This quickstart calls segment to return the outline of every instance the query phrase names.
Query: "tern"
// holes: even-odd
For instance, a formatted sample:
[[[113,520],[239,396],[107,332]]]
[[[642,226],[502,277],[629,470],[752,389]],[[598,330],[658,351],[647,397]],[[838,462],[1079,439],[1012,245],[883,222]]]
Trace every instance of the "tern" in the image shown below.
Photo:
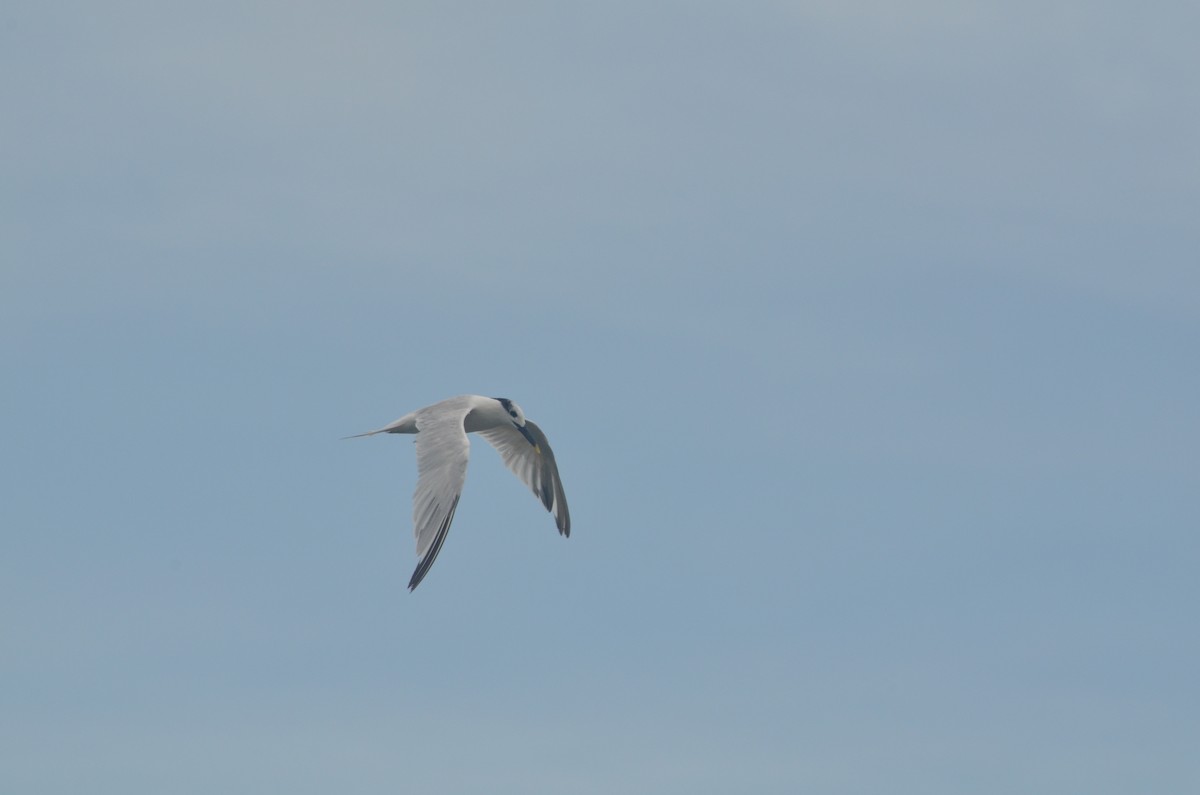
[[[553,452],[544,433],[534,422],[527,420],[522,409],[513,400],[473,395],[463,395],[450,398],[412,412],[379,429],[346,438],[356,438],[383,433],[415,434],[418,474],[414,497],[413,519],[418,563],[408,585],[410,591],[416,588],[427,574],[444,543],[463,489],[470,451],[467,433],[479,433],[498,450],[506,466],[528,487],[553,516],[560,535],[570,537],[570,520],[567,503]]]

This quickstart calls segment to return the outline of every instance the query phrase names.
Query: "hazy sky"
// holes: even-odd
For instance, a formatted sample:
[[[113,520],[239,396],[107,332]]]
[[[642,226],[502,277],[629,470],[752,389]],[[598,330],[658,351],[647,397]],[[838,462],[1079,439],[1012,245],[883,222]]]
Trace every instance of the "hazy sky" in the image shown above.
[[[0,483],[0,790],[28,795],[270,793],[1027,793],[1098,795],[1200,790],[1200,579],[1200,60],[1195,3],[1036,2],[62,3],[9,1],[0,10]],[[513,397],[550,435],[574,518],[570,540],[480,439],[449,540],[424,584],[411,595],[414,457],[408,438],[343,439],[436,400],[466,392]]]

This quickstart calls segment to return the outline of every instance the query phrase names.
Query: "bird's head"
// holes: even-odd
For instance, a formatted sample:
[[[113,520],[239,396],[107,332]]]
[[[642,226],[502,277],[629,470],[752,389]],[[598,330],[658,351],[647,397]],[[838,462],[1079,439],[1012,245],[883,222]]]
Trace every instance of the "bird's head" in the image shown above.
[[[520,406],[511,400],[506,398],[495,398],[500,404],[514,426],[539,453],[541,452],[540,447],[526,426],[526,421],[524,413]]]

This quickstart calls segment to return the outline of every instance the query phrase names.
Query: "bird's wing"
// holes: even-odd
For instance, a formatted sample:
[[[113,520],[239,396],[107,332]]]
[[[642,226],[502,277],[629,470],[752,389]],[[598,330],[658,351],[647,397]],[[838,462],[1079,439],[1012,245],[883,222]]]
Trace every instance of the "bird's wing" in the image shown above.
[[[414,589],[428,572],[443,544],[454,516],[464,483],[469,457],[469,443],[463,424],[468,408],[447,407],[441,411],[431,411],[418,414],[416,421],[418,431],[415,441],[419,476],[414,495],[414,530],[416,538],[416,551],[420,559],[409,583],[409,590]]]
[[[534,422],[526,420],[525,427],[538,445],[534,448],[513,425],[507,424],[478,432],[498,450],[506,466],[523,481],[554,516],[558,530],[564,536],[570,536],[570,518],[566,499],[553,452],[544,433]]]

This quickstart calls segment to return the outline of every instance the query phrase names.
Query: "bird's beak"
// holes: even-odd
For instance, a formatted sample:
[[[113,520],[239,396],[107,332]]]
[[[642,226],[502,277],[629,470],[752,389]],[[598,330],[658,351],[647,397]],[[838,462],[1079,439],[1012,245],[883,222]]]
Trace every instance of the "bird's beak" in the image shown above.
[[[515,426],[518,430],[534,448],[537,453],[541,453],[540,447],[534,439],[527,428],[523,426]]]

